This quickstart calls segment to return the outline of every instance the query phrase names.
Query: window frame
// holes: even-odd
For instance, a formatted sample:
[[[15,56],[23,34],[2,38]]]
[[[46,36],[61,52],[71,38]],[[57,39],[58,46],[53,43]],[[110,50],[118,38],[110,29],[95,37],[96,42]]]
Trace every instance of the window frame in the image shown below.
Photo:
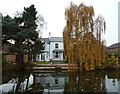
[[[58,43],[55,43],[55,48],[59,48],[59,47]]]

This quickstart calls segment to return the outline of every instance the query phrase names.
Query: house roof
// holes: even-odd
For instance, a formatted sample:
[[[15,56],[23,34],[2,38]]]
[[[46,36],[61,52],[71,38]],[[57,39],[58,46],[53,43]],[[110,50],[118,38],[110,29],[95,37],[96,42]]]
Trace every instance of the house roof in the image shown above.
[[[107,48],[111,49],[115,48],[119,48],[120,47],[120,43],[116,43],[114,44],[107,47]]]
[[[49,42],[49,38],[43,38],[42,40],[46,42]]]
[[[54,49],[53,52],[64,52],[64,50],[62,49]]]
[[[6,51],[0,51],[0,54],[8,54],[10,52]]]
[[[54,42],[58,41],[56,42],[63,42],[63,38],[61,37],[51,37],[50,41]]]
[[[12,43],[7,41],[3,41],[2,44],[3,45],[14,45]]]
[[[50,39],[48,38],[43,38],[43,41],[47,42],[51,41],[49,42],[63,42],[63,37],[51,37]]]

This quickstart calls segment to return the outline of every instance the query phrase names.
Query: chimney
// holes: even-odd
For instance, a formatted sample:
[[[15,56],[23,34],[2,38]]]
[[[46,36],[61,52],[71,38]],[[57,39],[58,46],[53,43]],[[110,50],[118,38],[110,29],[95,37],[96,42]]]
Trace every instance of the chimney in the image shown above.
[[[51,39],[51,33],[49,31],[49,39]]]

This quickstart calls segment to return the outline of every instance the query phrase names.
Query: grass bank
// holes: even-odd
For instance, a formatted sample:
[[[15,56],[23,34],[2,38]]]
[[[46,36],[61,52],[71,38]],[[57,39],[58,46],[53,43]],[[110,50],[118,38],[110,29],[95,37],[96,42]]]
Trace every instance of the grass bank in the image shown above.
[[[66,62],[48,62],[45,61],[41,62],[33,62],[33,64],[69,64]]]

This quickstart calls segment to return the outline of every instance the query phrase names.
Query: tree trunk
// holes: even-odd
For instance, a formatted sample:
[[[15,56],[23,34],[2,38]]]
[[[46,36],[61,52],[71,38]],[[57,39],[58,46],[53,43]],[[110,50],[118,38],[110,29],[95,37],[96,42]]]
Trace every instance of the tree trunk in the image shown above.
[[[20,83],[21,83],[18,77],[18,82],[16,86],[15,93],[17,94],[19,91]]]
[[[26,69],[24,60],[22,59],[24,59],[24,55],[22,54],[19,55],[20,59],[19,63],[20,63],[19,67],[19,71],[24,71]]]

